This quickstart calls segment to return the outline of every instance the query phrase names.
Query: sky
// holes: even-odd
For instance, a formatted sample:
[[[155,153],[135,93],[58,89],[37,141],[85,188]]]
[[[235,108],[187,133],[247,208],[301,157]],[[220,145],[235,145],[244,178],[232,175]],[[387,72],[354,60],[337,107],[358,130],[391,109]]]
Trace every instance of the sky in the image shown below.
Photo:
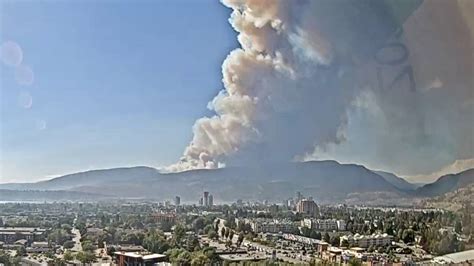
[[[363,18],[358,17],[358,1],[336,6],[324,1],[282,1],[186,0],[22,1],[5,0],[0,2],[0,173],[0,183],[35,181],[86,170],[143,165],[160,168],[163,172],[237,165],[332,159],[344,163],[357,163],[372,169],[389,171],[415,182],[431,182],[443,174],[455,173],[474,167],[474,80],[473,76],[474,20],[467,11],[474,4],[466,0],[463,7],[455,2],[424,1],[403,23],[401,33],[392,39],[377,39],[377,33],[395,30],[384,9],[378,9]],[[375,47],[376,40],[387,46]],[[386,61],[399,53],[399,59]],[[381,41],[398,43],[394,47]]]
[[[16,67],[1,64],[1,105],[0,182],[30,181],[90,169],[137,165],[160,166],[170,164],[180,157],[192,134],[192,126],[197,118],[209,113],[207,103],[222,87],[221,65],[230,50],[237,46],[236,33],[227,21],[231,11],[217,1],[169,0],[151,1],[113,1],[1,1],[1,43],[14,42],[20,47],[23,55],[21,65],[32,72],[26,71],[26,82],[18,78]]]

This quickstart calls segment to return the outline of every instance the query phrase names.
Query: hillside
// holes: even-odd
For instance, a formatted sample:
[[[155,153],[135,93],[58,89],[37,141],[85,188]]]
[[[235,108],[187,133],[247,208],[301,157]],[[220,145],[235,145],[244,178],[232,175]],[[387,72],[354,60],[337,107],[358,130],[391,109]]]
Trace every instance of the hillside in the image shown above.
[[[196,202],[203,190],[207,190],[214,194],[215,198],[224,201],[234,201],[239,198],[253,200],[265,200],[280,201],[286,198],[294,196],[296,191],[300,191],[306,195],[310,195],[319,200],[343,200],[351,193],[385,192],[398,194],[402,192],[379,175],[362,166],[349,164],[340,164],[334,161],[311,161],[313,162],[278,164],[249,167],[233,167],[211,170],[194,170],[185,172],[164,174],[153,168],[145,167],[121,168],[91,171],[67,175],[49,180],[35,183],[13,184],[0,185],[2,189],[64,190],[87,192],[122,197],[140,197],[145,198],[168,199],[172,198],[176,195],[180,195],[184,201]]]
[[[109,199],[111,197],[92,193],[79,192],[75,191],[49,191],[27,190],[14,190],[0,189],[0,201],[92,201]]]
[[[474,206],[474,183],[467,186],[445,194],[424,201],[424,205],[428,207],[444,209],[454,211],[458,211],[462,208],[464,204],[469,203],[470,206]]]
[[[158,170],[150,167],[138,166],[140,167],[106,169],[100,170],[94,170],[70,174],[44,181],[41,181],[33,183],[18,183],[0,184],[0,188],[9,189],[16,189],[20,190],[24,189],[45,190],[66,190],[81,186],[92,186],[101,185],[109,183],[129,183],[135,180],[145,181],[149,178],[156,178],[159,174]]]
[[[381,176],[388,182],[400,189],[403,190],[409,191],[414,190],[417,188],[417,185],[412,183],[410,183],[404,179],[399,177],[394,174],[382,171],[372,171]]]
[[[442,176],[434,182],[430,184],[427,184],[421,187],[416,190],[416,194],[422,196],[426,196],[430,197],[443,195],[443,194],[457,190],[457,189],[466,187],[474,182],[474,169],[471,169],[464,171],[457,174],[453,174],[447,175]]]

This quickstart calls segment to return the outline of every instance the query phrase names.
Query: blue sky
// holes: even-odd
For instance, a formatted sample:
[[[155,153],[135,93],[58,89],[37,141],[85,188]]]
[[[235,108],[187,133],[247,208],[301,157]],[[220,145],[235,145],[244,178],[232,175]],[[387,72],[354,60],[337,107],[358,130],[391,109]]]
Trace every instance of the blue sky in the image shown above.
[[[20,84],[15,77],[15,68],[1,63],[1,169],[0,182],[29,181],[89,169],[136,165],[163,166],[178,160],[192,136],[191,128],[196,119],[209,114],[206,105],[222,88],[221,64],[229,52],[237,46],[236,34],[227,21],[231,11],[216,1],[161,0],[157,1],[43,1],[1,1],[1,44],[11,40],[20,46],[23,54],[22,65],[29,66],[35,75],[32,84]]]

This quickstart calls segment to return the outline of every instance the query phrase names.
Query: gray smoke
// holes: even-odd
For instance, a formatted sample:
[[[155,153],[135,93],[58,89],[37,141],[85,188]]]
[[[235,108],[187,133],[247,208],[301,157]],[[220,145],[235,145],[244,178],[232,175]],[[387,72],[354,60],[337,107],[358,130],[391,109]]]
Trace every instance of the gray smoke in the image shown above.
[[[198,168],[214,168],[225,165],[329,158],[363,163],[375,167],[416,174],[426,171],[434,164],[441,165],[452,160],[473,157],[473,93],[472,79],[467,80],[472,71],[472,60],[461,59],[465,64],[462,74],[465,81],[461,81],[452,74],[445,74],[447,66],[426,67],[425,59],[416,55],[433,56],[443,48],[444,39],[434,49],[420,48],[430,40],[430,35],[420,42],[418,35],[404,41],[410,49],[406,64],[412,66],[416,80],[416,91],[410,90],[407,85],[398,85],[388,90],[374,81],[377,65],[366,55],[375,49],[376,37],[381,36],[390,25],[381,23],[370,23],[374,18],[350,17],[365,5],[354,4],[354,8],[346,1],[224,0],[224,4],[233,9],[230,22],[237,32],[241,48],[231,52],[222,65],[224,89],[208,104],[216,116],[200,118],[193,127],[194,136],[179,162],[168,167],[164,171],[181,171]],[[422,149],[414,155],[449,153],[449,155],[423,161],[420,167],[413,166],[412,158],[409,153]],[[466,53],[472,56],[472,46],[467,46],[451,55],[448,50],[441,60],[451,62]],[[375,26],[365,31],[355,31],[354,21],[360,21],[360,27]],[[395,79],[401,69],[388,69],[389,79]],[[405,38],[414,33],[406,32]],[[450,39],[456,36],[442,36]],[[446,47],[454,50],[460,47]],[[402,164],[410,162],[407,168]],[[459,27],[463,27],[464,22],[460,22]]]

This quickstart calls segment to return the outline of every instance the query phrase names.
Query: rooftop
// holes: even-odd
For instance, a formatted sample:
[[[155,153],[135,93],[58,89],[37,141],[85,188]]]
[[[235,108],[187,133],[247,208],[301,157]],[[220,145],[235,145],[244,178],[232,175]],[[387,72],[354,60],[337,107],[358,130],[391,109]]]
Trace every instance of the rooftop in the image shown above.
[[[113,253],[116,255],[120,255],[133,258],[140,258],[144,260],[150,260],[154,259],[165,258],[166,256],[167,255],[159,254],[146,254],[135,252],[117,252]]]
[[[444,263],[442,264],[449,263],[460,263],[468,261],[473,261],[474,259],[474,250],[469,250],[465,251],[448,254],[434,258],[433,261],[437,263]]]

